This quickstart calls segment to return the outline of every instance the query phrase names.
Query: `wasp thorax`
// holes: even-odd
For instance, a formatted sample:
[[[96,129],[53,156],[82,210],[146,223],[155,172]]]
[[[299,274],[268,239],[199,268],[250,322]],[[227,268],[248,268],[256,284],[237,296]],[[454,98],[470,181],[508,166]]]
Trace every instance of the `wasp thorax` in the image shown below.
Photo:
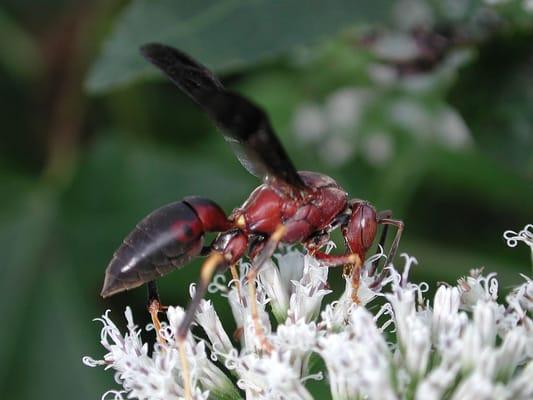
[[[366,251],[371,247],[375,237],[377,229],[377,216],[374,207],[368,203],[363,201],[357,201],[351,205],[352,212],[349,220],[342,228],[347,244],[351,252],[357,254],[364,260]]]

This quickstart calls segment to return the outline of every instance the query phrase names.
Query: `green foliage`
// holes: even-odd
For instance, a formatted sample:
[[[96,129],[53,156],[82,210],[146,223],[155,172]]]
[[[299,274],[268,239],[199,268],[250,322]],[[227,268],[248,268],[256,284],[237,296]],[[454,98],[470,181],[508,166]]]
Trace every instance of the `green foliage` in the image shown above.
[[[382,19],[386,14],[390,0],[376,0],[371,3],[342,0],[329,1],[326,7],[321,1],[293,0],[278,1],[260,0],[249,1],[235,0],[212,0],[200,2],[168,0],[136,0],[129,5],[118,19],[113,34],[106,42],[102,54],[92,69],[87,82],[88,89],[93,92],[102,92],[148,74],[155,75],[153,70],[139,56],[138,48],[145,43],[157,41],[173,45],[193,54],[207,65],[218,70],[236,70],[279,55],[299,47],[313,44],[352,26],[357,22],[366,23]]]
[[[464,117],[471,121],[471,126],[480,147],[506,164],[516,168],[518,172],[531,178],[533,177],[533,105],[533,69],[530,58],[533,51],[533,37],[530,31],[518,33],[509,43],[510,38],[506,35],[498,37],[488,45],[482,46],[479,50],[479,61],[466,69],[452,92],[451,101],[463,110]]]

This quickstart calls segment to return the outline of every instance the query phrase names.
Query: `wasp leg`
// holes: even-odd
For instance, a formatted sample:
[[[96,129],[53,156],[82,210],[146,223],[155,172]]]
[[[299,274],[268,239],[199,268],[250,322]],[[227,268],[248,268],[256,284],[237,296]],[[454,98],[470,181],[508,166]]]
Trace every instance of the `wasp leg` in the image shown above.
[[[362,263],[360,257],[357,262],[352,266],[351,274],[351,278],[352,294],[351,292],[352,301],[357,304],[360,304],[360,300],[358,294],[359,289],[360,285],[361,271]]]
[[[316,259],[320,261],[323,266],[330,268],[332,267],[343,266],[347,264],[354,264],[360,262],[360,258],[357,254],[333,255],[325,253],[320,251],[316,251],[313,255]]]
[[[379,251],[379,247],[384,248],[386,241],[388,230],[389,225],[385,224],[381,233],[379,244],[377,251]],[[392,214],[392,210],[385,210],[378,213],[377,218],[379,224],[379,221],[387,218],[391,218]],[[381,258],[377,258],[372,264],[368,272],[369,276],[373,276],[376,272],[378,268]]]
[[[253,260],[252,266],[248,272],[247,277],[248,282],[249,298],[251,306],[251,315],[257,337],[259,337],[262,348],[269,353],[273,350],[272,344],[267,339],[260,321],[257,306],[257,299],[255,281],[259,272],[265,263],[273,254],[287,230],[286,226],[280,225],[262,246],[261,250]]]
[[[242,302],[242,297],[240,280],[239,275],[236,264],[232,264],[230,267],[231,275],[232,275],[232,279],[235,283],[235,285],[238,295],[240,301]]]
[[[316,233],[306,240],[305,246],[310,254],[313,255],[326,245],[330,239],[330,235],[329,232],[324,230]]]
[[[230,267],[230,271],[232,276],[232,280],[235,282],[235,286],[239,300],[239,301],[243,306],[245,304],[243,298],[242,293],[242,289],[238,270],[237,269],[237,265],[233,263]],[[234,332],[233,333],[233,339],[237,341],[240,341],[243,333],[243,326],[237,326]]]
[[[347,277],[351,277],[352,287],[352,298],[353,302],[359,304],[360,302],[357,294],[359,289],[362,260],[360,256],[356,253],[343,255],[332,255],[321,252],[315,252],[314,257],[321,261],[322,265],[329,268],[340,266],[345,266],[344,275]]]
[[[239,275],[236,264],[232,264],[230,267],[231,275],[232,275],[232,279],[235,283],[235,285],[240,304],[243,304],[243,300]],[[233,334],[233,338],[237,341],[240,341],[243,332],[243,328],[242,326],[238,326],[235,330]]]
[[[147,282],[148,294],[148,311],[151,317],[152,323],[153,324],[158,342],[162,344],[165,342],[163,338],[160,333],[161,328],[161,324],[158,315],[161,312],[166,308],[160,304],[161,303],[156,284],[155,280]]]
[[[379,220],[378,219],[378,223],[386,226],[388,225],[392,225],[396,227],[397,231],[388,254],[387,257],[387,266],[392,263],[397,251],[402,234],[403,233],[404,225],[403,221],[387,218],[383,218]]]
[[[192,385],[190,379],[189,365],[186,356],[186,349],[185,340],[178,339],[177,343],[181,366],[182,368],[182,378],[184,389],[184,400],[192,400]]]
[[[218,252],[213,252],[205,261],[201,267],[200,278],[196,288],[196,291],[187,309],[178,329],[176,337],[182,370],[182,377],[184,389],[184,396],[186,400],[192,400],[192,387],[188,361],[186,357],[186,340],[187,334],[194,318],[195,313],[200,303],[206,292],[213,275],[220,267],[227,264],[222,253]]]
[[[387,268],[393,261],[395,257],[399,244],[401,237],[403,233],[404,225],[403,221],[399,220],[395,220],[390,218],[380,218],[377,223],[385,225],[384,229],[389,225],[395,226],[398,229],[391,245],[391,247],[387,255],[386,263],[383,269],[372,285],[372,287],[377,287],[385,278],[388,274]]]

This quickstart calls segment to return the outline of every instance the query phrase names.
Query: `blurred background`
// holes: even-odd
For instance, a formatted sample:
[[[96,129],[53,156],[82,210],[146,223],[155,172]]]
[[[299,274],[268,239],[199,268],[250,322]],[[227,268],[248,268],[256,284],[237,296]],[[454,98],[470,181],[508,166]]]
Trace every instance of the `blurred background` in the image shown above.
[[[138,55],[139,45],[156,40],[183,49],[215,70],[228,87],[246,94],[267,110],[281,139],[298,168],[320,171],[334,177],[354,197],[370,200],[379,209],[392,209],[407,227],[399,250],[418,257],[419,264],[413,273],[416,280],[453,282],[472,268],[481,267],[498,273],[502,296],[521,279],[518,273],[531,273],[530,254],[525,246],[510,250],[501,237],[506,229],[518,230],[533,220],[533,1],[412,0],[359,2],[337,0],[235,1],[137,0],[133,1],[3,0],[0,6],[0,204],[0,283],[2,328],[0,332],[0,391],[5,399],[95,399],[114,385],[111,373],[82,366],[82,355],[102,356],[98,324],[91,321],[109,308],[119,322],[125,305],[131,305],[140,324],[147,323],[144,288],[103,300],[99,296],[105,267],[125,235],[152,209],[194,193],[216,200],[227,212],[240,205],[259,181],[244,170],[205,116],[183,95]],[[188,298],[188,285],[197,278],[198,262],[159,281],[164,302],[184,305]],[[331,271],[331,287],[340,295],[340,272]],[[325,389],[314,383],[316,397]]]

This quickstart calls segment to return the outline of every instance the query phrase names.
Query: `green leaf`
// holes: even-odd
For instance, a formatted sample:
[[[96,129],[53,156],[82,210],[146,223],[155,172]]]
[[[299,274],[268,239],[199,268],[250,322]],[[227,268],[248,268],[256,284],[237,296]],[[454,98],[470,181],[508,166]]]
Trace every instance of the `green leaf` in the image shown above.
[[[17,382],[10,381],[8,398],[43,398],[88,400],[97,398],[108,389],[118,387],[103,371],[88,368],[80,361],[85,354],[99,358],[104,352],[98,342],[99,332],[101,325],[92,321],[102,311],[96,311],[91,298],[83,296],[77,285],[79,280],[72,261],[60,255],[55,256],[49,267],[37,277],[35,286],[27,296],[28,306],[22,310],[20,317],[24,320],[22,329],[16,337],[18,346],[13,346],[16,355],[9,367],[24,373],[15,374]],[[31,379],[32,385],[27,385],[27,379]]]
[[[0,292],[5,298],[0,304],[0,311],[9,328],[0,330],[0,358],[5,361],[0,366],[0,387],[7,385],[13,370],[11,364],[24,350],[18,348],[17,344],[21,332],[24,328],[25,314],[28,308],[28,300],[34,287],[38,284],[49,242],[51,228],[56,212],[56,194],[44,187],[40,187],[35,190],[11,195],[17,200],[9,202],[7,207],[0,212],[0,251],[2,255],[2,266],[0,274]]]
[[[451,101],[466,120],[474,136],[474,140],[481,150],[508,167],[512,167],[523,176],[531,178],[533,174],[533,112],[533,70],[530,56],[533,51],[533,29],[522,33],[501,35],[484,44],[479,50],[477,61],[462,72],[457,83],[451,93]]]
[[[34,76],[39,72],[40,64],[38,49],[31,36],[21,25],[7,14],[4,10],[0,9],[0,65],[4,66],[8,73],[14,78],[28,78]]]
[[[366,23],[384,19],[388,14],[390,0],[375,0],[371,2],[344,0],[333,0],[327,3],[316,0],[286,0],[282,1],[260,0],[253,1],[231,0],[209,0],[193,2],[182,0],[135,0],[127,7],[119,18],[109,40],[105,43],[102,53],[89,74],[87,87],[90,92],[103,92],[156,71],[139,54],[138,47],[145,43],[155,41],[175,46],[190,53],[211,67],[217,69],[232,69],[245,66],[286,52],[296,47],[313,44],[328,36],[333,35],[358,23]]]

